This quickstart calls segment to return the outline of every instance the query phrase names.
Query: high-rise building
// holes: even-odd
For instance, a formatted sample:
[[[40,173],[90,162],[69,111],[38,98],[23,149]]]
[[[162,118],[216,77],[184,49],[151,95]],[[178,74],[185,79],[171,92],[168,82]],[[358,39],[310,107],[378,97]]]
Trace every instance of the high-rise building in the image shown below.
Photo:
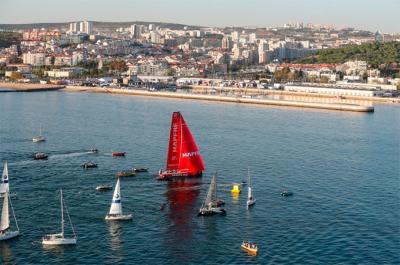
[[[70,22],[70,30],[68,31],[73,32],[79,32],[80,30],[80,23],[76,22],[72,22],[71,24]]]
[[[84,21],[80,22],[80,32],[85,33],[89,35],[93,34],[92,33],[93,27],[92,22],[88,21]]]
[[[230,37],[228,36],[224,36],[222,40],[222,49],[229,51],[232,49],[232,41]]]
[[[258,49],[259,63],[262,64],[266,64],[268,60],[267,56],[269,48],[269,47],[268,43],[264,41],[260,41],[259,46],[258,44]]]
[[[140,38],[142,33],[142,29],[141,25],[133,24],[132,26],[131,24],[130,30],[132,37],[133,38],[138,39]]]
[[[239,40],[240,36],[240,33],[237,31],[235,31],[231,33],[232,40],[235,42]]]
[[[161,42],[161,36],[158,32],[154,31],[151,31],[150,36],[151,41],[152,43],[161,44],[162,40]]]

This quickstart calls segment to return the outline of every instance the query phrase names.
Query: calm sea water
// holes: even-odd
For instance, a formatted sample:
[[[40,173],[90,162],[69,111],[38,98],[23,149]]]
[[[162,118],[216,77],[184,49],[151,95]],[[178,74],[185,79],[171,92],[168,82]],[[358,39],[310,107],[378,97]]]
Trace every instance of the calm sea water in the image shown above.
[[[19,195],[13,202],[22,235],[18,239],[0,243],[0,264],[351,264],[400,264],[400,258],[400,157],[400,107],[396,105],[377,105],[373,114],[252,106],[230,104],[98,94],[81,94],[58,92],[37,93],[0,93],[0,159],[9,161],[11,190]],[[157,182],[152,175],[165,165],[171,113],[177,110],[181,111],[195,136],[208,170],[198,185]],[[134,214],[133,222],[108,223],[103,220],[110,206],[112,192],[99,193],[94,188],[101,183],[115,184],[115,173],[136,166],[148,166],[152,174],[143,174],[121,182],[123,209]],[[60,231],[60,215],[58,191],[61,187],[64,191],[65,198],[78,238],[77,246],[58,248],[43,248],[40,241],[43,234]],[[226,202],[227,216],[196,217],[196,213],[203,200],[212,174],[217,169],[219,173],[220,195]],[[233,198],[224,185],[247,179],[247,166],[252,174],[257,204],[250,210],[245,209],[245,191],[237,198]],[[259,255],[253,258],[239,249],[243,239],[253,239],[259,246]],[[32,161],[31,154],[41,150],[49,154],[48,161]],[[38,133],[41,123],[46,143],[34,144],[30,139]],[[97,169],[83,171],[79,164],[91,161],[99,164]],[[295,192],[293,197],[283,198],[279,194],[285,187]],[[111,151],[126,151],[126,158],[112,158]],[[91,147],[99,148],[99,155],[89,155],[83,151]]]

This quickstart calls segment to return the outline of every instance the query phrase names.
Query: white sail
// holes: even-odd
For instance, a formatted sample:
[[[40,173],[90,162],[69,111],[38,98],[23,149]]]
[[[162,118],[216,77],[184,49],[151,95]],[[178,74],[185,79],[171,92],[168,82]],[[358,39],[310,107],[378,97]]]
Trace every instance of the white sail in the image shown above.
[[[118,178],[116,186],[114,192],[110,209],[109,214],[116,215],[121,215],[122,213],[122,208],[120,190],[120,179]]]
[[[214,175],[211,181],[211,184],[210,184],[206,199],[204,203],[205,206],[207,206],[212,202],[215,189],[216,189],[216,176]]]
[[[1,218],[0,231],[4,231],[6,230],[10,227],[9,214],[9,199],[8,192],[6,192],[4,199],[2,211]]]
[[[4,193],[9,191],[9,184],[8,169],[7,162],[5,162],[2,176],[2,180],[0,186],[0,193]]]
[[[248,187],[248,200],[251,200],[252,198],[252,188],[250,187]]]

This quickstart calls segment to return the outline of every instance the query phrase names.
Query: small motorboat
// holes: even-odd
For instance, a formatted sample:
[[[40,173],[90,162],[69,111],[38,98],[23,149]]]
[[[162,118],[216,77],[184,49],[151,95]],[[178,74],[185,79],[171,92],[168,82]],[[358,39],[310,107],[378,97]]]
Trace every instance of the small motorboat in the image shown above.
[[[102,184],[104,185],[100,185],[96,187],[96,190],[99,191],[105,191],[112,190],[112,186],[110,185]]]
[[[135,173],[139,173],[148,172],[148,168],[142,167],[138,168],[134,168],[133,170]]]
[[[249,253],[249,254],[256,255],[258,254],[258,248],[256,244],[249,241],[243,241],[241,245],[241,248],[245,251]]]
[[[242,187],[243,186],[247,185],[247,182],[243,180],[241,183]]]
[[[98,153],[98,149],[94,148],[90,148],[92,149],[88,149],[87,152],[87,153],[92,154],[97,154]]]
[[[85,169],[93,168],[97,168],[97,164],[89,162],[85,162],[87,163],[84,163],[80,166],[83,167]]]
[[[285,190],[281,192],[281,196],[287,197],[288,196],[293,196],[293,192],[291,191]]]
[[[46,153],[40,152],[36,152],[38,153],[34,153],[33,158],[36,160],[44,160],[48,158],[48,155]]]
[[[135,176],[136,174],[134,170],[129,170],[127,171],[121,171],[116,173],[116,176],[119,177],[128,177]]]
[[[112,152],[112,156],[117,157],[124,157],[126,153],[127,152]]]

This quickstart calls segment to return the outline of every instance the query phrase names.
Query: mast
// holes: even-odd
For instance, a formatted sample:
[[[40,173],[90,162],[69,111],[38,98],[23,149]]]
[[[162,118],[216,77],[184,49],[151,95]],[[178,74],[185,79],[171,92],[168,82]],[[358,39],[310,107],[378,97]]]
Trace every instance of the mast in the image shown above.
[[[40,131],[39,136],[42,136],[42,124],[40,122]]]
[[[63,196],[62,189],[60,190],[60,194],[61,210],[61,222],[62,232],[61,232],[63,239],[64,237],[64,218],[63,203]]]
[[[252,193],[251,180],[250,174],[249,171],[249,167],[248,169],[248,179],[249,183],[248,190],[248,199],[250,200],[252,198],[252,194],[250,193]]]

